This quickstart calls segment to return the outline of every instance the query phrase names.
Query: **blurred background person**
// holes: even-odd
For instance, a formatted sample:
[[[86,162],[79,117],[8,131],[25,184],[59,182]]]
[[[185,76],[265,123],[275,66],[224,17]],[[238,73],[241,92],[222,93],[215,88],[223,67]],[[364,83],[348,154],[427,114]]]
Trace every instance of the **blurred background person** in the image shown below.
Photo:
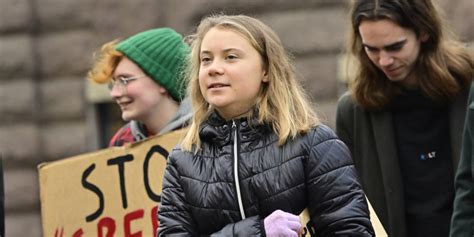
[[[464,130],[463,139],[461,158],[458,167],[455,184],[456,192],[454,203],[454,207],[451,225],[451,237],[464,236],[474,236],[474,156],[474,83],[471,87],[467,112]]]
[[[469,86],[473,76],[473,59],[468,50],[450,36],[443,28],[444,22],[431,0],[354,0],[350,14],[351,28],[348,51],[356,58],[358,69],[349,84],[349,92],[340,98],[337,110],[336,125],[338,135],[350,148],[365,192],[377,213],[389,236],[448,236],[454,196],[454,176],[460,155],[462,130]]]
[[[108,146],[120,146],[124,144],[139,141],[156,134],[162,134],[185,126],[192,116],[190,104],[187,100],[181,101],[185,95],[185,84],[181,73],[189,51],[189,47],[183,40],[181,35],[169,28],[158,28],[139,33],[121,42],[113,41],[103,45],[98,55],[94,66],[88,74],[89,79],[99,83],[109,83],[110,94],[119,106],[122,112],[122,119],[129,122],[116,132]]]

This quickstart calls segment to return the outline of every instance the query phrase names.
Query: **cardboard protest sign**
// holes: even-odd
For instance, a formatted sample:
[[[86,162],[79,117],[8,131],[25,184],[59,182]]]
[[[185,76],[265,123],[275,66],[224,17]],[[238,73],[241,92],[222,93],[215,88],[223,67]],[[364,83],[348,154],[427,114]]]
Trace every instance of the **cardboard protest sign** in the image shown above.
[[[368,204],[370,215],[370,219],[375,232],[376,236],[384,237],[388,236],[380,221],[371,204],[369,200],[367,199],[366,199]],[[315,231],[309,222],[310,220],[310,215],[308,210],[306,207],[300,215],[299,214],[300,221],[303,225],[303,228],[301,236],[304,237],[312,236],[316,236]]]
[[[158,227],[157,214],[158,206],[161,198],[162,180],[168,154],[184,135],[184,130],[180,130],[140,142],[120,147],[114,147],[57,161],[39,165],[41,207],[42,211],[43,237],[73,237],[90,236],[107,237],[122,236],[127,237],[156,236],[156,231]],[[371,219],[378,237],[383,229],[370,205]],[[299,215],[303,223],[308,223],[310,214],[306,211]],[[305,229],[305,233],[308,237],[313,230]]]
[[[117,236],[155,236],[158,223],[156,215],[161,196],[162,180],[168,154],[183,136],[185,131],[181,130],[122,147],[115,147],[39,165],[40,191],[43,231],[43,236],[47,237],[92,236],[108,237]]]
[[[388,236],[376,213],[371,204],[369,200],[367,198],[367,201],[369,208],[371,222],[375,232],[376,236],[383,237],[384,237]]]

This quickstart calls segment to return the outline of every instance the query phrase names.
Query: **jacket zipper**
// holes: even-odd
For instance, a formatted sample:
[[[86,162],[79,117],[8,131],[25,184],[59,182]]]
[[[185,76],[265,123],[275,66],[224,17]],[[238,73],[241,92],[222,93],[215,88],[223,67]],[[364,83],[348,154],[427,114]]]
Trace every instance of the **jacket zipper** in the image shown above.
[[[235,121],[233,120],[232,128],[234,132],[234,145],[233,149],[234,157],[234,177],[237,195],[238,203],[241,216],[242,219],[246,219],[245,215],[242,200],[240,189],[239,175],[238,170],[238,140],[237,127]]]

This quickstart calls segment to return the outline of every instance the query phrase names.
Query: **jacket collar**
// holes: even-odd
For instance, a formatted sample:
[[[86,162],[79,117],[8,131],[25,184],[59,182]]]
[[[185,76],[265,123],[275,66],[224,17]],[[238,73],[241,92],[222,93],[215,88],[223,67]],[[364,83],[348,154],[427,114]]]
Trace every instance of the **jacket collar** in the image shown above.
[[[403,192],[402,179],[399,166],[392,119],[392,115],[390,110],[383,110],[375,112],[369,114],[372,121],[372,130],[374,135],[375,143],[374,149],[376,150],[378,159],[380,163],[380,170],[382,174],[382,180],[384,188],[388,216],[392,216],[395,218],[389,218],[389,226],[398,226],[405,221]],[[404,231],[402,228],[400,231]]]
[[[187,126],[193,115],[191,101],[189,97],[185,97],[181,102],[177,112],[176,112],[174,116],[168,123],[168,124],[159,131],[158,135],[161,135],[180,128]]]
[[[131,122],[130,120],[130,125],[131,131],[135,141],[140,141],[147,138],[147,137],[151,135],[147,130],[145,125],[137,121],[133,120]]]
[[[253,116],[250,120],[246,117],[230,120],[227,121],[223,118],[215,110],[210,113],[207,120],[201,124],[199,134],[202,141],[206,141],[210,142],[215,143],[220,146],[226,145],[233,140],[233,124],[235,124],[239,137],[240,142],[254,141],[259,138],[264,134],[271,130],[269,125],[262,124],[258,122],[258,112],[254,112]]]

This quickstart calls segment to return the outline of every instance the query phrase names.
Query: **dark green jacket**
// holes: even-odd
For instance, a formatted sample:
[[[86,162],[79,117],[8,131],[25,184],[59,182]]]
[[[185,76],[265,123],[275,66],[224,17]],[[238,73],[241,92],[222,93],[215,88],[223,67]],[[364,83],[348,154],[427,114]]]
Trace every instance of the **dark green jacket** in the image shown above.
[[[336,121],[336,131],[341,140],[344,141],[351,151],[359,177],[365,192],[378,216],[388,235],[392,237],[403,237],[407,236],[405,222],[405,213],[402,180],[399,166],[391,113],[390,110],[383,110],[375,112],[370,112],[364,109],[353,101],[350,95],[347,93],[340,98],[338,105]],[[466,108],[467,96],[467,90],[457,97],[452,103],[450,110],[450,130],[452,153],[453,167],[457,167],[460,155],[463,125]]]
[[[463,139],[462,152],[456,176],[456,195],[454,203],[454,210],[451,225],[451,230],[450,237],[465,236],[474,236],[474,179],[473,175],[474,169],[474,148],[473,146],[474,138],[474,85],[472,83],[469,100],[469,105],[466,118]]]

